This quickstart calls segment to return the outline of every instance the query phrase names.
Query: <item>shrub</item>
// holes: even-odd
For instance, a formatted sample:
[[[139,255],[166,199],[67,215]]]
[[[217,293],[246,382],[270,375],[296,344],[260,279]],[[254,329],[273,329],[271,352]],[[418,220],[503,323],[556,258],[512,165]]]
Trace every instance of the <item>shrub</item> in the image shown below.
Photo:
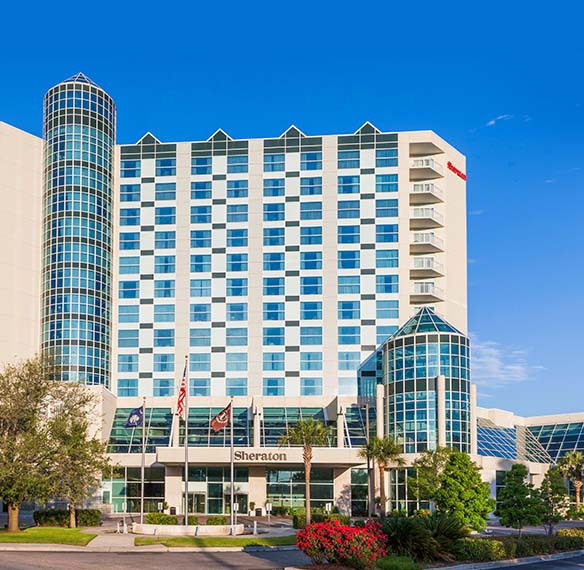
[[[446,561],[452,561],[455,556],[457,545],[459,540],[468,536],[469,531],[463,523],[457,518],[450,515],[438,513],[434,513],[428,516],[418,518],[419,523],[430,532],[432,536],[437,542],[438,548],[435,554],[438,559]]]
[[[60,527],[69,527],[70,515],[68,510],[64,509],[46,509],[33,512],[33,517],[36,525],[47,527],[53,526]],[[94,509],[76,509],[76,520],[78,526],[99,526],[101,522],[101,511]]]
[[[584,549],[584,535],[561,535],[560,532],[562,531],[558,531],[558,534],[554,537],[553,542],[555,550],[571,550]],[[567,530],[573,530],[571,529],[564,529]]]
[[[573,527],[575,528],[559,529],[557,532],[557,536],[563,536],[568,537],[566,536],[577,537],[583,537],[584,539],[584,527]]]
[[[459,541],[457,547],[456,558],[460,561],[485,562],[502,560],[513,557],[513,555],[509,556],[510,550],[502,540],[486,538],[466,538]]]
[[[543,554],[548,554],[554,552],[554,544],[546,535],[523,535],[516,540],[516,546],[515,557],[525,557]]]
[[[381,570],[420,570],[421,566],[411,558],[406,556],[390,556],[379,559],[376,563],[376,569]]]
[[[207,518],[206,525],[211,525],[216,526],[227,525],[227,518],[226,516],[218,515],[214,515],[216,516],[211,516]]]
[[[429,561],[440,559],[439,552],[439,545],[436,539],[432,535],[431,531],[422,524],[419,518],[396,516],[391,516],[385,520],[382,527],[384,532],[387,537],[387,546],[389,551],[399,556],[410,556],[419,561]]]
[[[337,520],[344,525],[348,525],[350,522],[350,516],[333,513],[334,514],[324,514],[321,512],[317,511],[311,513],[311,523],[320,523],[333,520]],[[293,527],[298,529],[306,527],[306,514],[303,510],[302,512],[296,512],[293,516]]]
[[[78,526],[99,526],[101,523],[101,511],[97,509],[81,509],[76,511],[76,520]]]
[[[178,525],[178,519],[176,515],[170,515],[163,513],[154,512],[150,513],[146,513],[145,518],[145,524],[168,525]]]
[[[188,518],[188,525],[192,525],[194,526],[199,524],[198,519],[198,517],[193,515],[189,515]]]

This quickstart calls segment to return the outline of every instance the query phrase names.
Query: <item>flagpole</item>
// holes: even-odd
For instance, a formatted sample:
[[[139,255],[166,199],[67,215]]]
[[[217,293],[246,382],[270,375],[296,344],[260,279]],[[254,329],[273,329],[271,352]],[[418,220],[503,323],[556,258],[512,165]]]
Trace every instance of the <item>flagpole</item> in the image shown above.
[[[146,410],[146,397],[143,397],[142,414],[142,449],[141,472],[141,487],[140,510],[140,524],[144,524],[144,498],[145,476],[145,457],[146,435],[146,420],[145,416]]]
[[[234,508],[234,437],[233,414],[233,396],[231,396],[230,409],[230,500],[231,502],[230,511],[231,533],[234,534],[235,515]]]
[[[188,355],[185,355],[185,366],[184,370],[185,386],[185,403],[184,410],[185,418],[184,439],[185,467],[184,465],[185,473],[185,506],[184,510],[185,516],[184,522],[185,526],[188,526],[188,497],[189,477],[188,468],[189,470],[188,453],[188,428],[189,406],[188,404],[189,400],[189,393],[190,383],[188,377]]]

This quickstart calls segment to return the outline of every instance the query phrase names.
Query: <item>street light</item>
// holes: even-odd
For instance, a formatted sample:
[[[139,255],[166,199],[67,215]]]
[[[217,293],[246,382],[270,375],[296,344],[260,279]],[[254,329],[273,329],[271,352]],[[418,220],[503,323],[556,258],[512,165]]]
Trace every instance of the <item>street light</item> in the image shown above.
[[[368,453],[367,458],[367,473],[368,501],[368,516],[371,518],[373,514],[374,499],[372,497],[372,493],[374,489],[372,481],[371,461]],[[366,436],[366,444],[368,445],[370,440],[369,419],[369,404],[367,403],[361,407],[365,410]]]

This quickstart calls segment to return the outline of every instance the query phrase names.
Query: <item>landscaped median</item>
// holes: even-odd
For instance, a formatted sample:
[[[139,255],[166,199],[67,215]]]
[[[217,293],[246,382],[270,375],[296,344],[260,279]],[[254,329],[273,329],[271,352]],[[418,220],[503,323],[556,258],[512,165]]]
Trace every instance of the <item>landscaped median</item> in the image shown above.
[[[146,546],[159,544],[169,547],[237,547],[241,548],[250,547],[271,547],[296,545],[296,534],[277,537],[229,537],[162,537],[164,536],[152,537],[148,536],[135,538],[135,546]]]
[[[58,544],[80,546],[86,546],[91,540],[97,536],[96,534],[84,533],[78,529],[56,528],[32,528],[16,533],[10,533],[6,531],[0,531],[0,543],[16,543],[39,544]]]

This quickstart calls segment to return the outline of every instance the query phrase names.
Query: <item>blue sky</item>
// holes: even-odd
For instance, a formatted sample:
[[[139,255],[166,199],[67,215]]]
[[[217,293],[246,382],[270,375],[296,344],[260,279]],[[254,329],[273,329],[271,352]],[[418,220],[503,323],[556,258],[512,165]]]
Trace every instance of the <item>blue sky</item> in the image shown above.
[[[512,409],[527,415],[584,410],[580,395],[584,282],[583,258],[584,174],[582,133],[584,129],[584,43],[580,38],[584,6],[575,0],[554,5],[534,2],[350,2],[339,1],[253,2],[124,2],[74,3],[67,1],[59,3],[8,3],[3,9],[4,28],[1,37],[0,120],[40,135],[42,113],[41,98],[48,87],[82,70],[115,97],[118,108],[118,143],[134,142],[149,129],[162,140],[205,139],[220,126],[234,137],[277,136],[292,122],[308,134],[351,133],[367,119],[384,131],[433,129],[468,156],[469,316],[474,349],[474,380],[479,383],[479,405]]]

